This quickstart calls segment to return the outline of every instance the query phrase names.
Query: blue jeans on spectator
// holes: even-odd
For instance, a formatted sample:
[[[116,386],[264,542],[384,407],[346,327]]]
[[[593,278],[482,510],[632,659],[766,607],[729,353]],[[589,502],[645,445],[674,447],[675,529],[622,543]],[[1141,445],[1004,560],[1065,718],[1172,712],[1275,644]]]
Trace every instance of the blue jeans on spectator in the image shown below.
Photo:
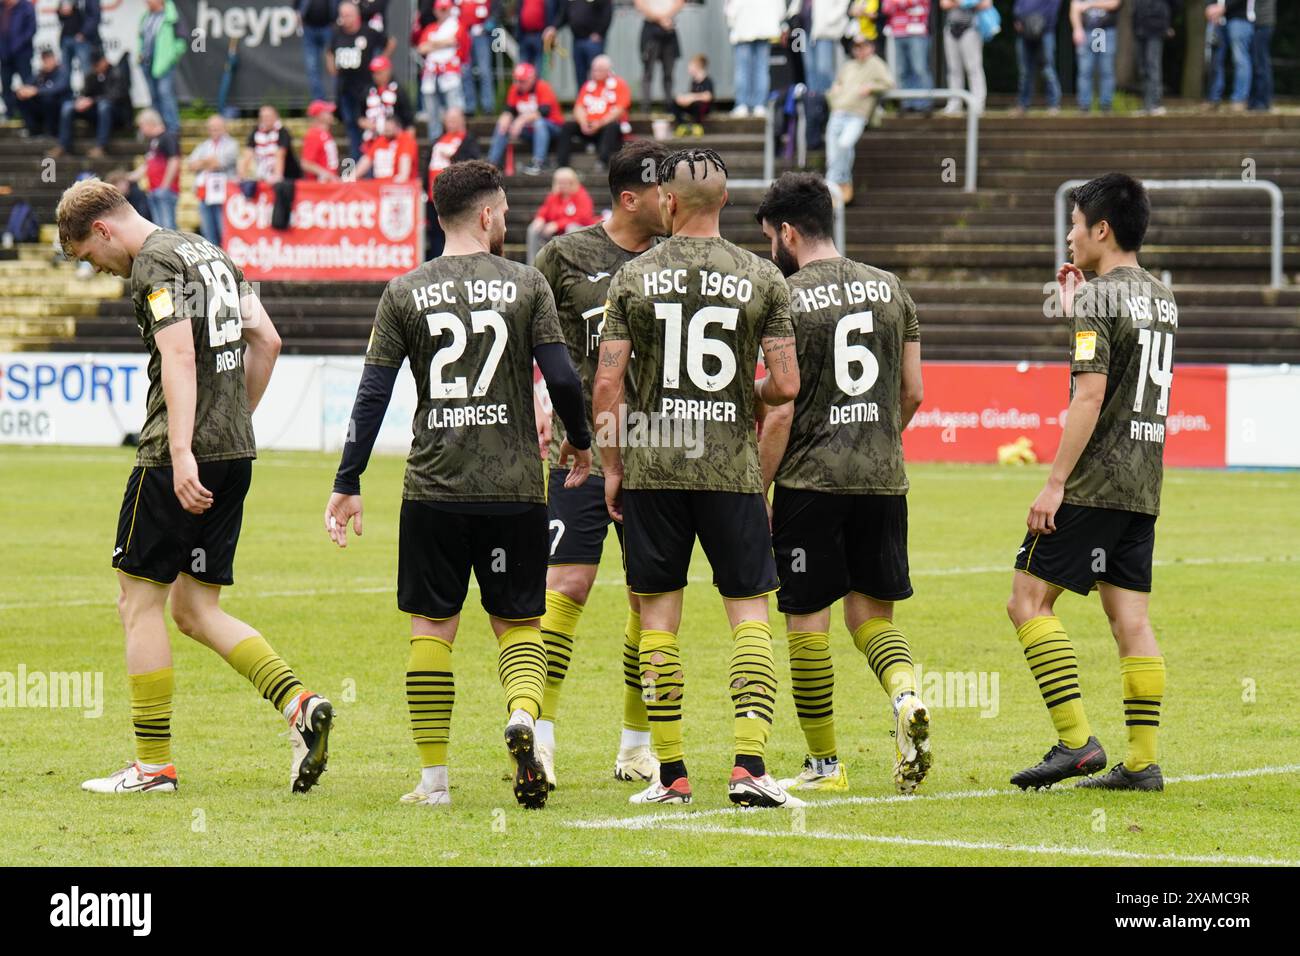
[[[520,137],[532,141],[532,162],[538,166],[544,165],[552,140],[561,134],[562,126],[545,119],[538,119],[524,128]],[[494,130],[489,150],[487,161],[493,165],[501,168],[509,141],[509,133],[498,130]]]
[[[74,60],[80,63],[80,68],[83,74],[89,73],[92,65],[90,61],[91,44],[86,41],[77,41],[73,36],[60,41],[60,54],[62,63],[70,72],[73,68]]]
[[[572,52],[575,70],[576,83],[579,87],[586,82],[589,77],[591,60],[604,53],[605,47],[604,37],[599,41],[595,41],[588,38],[579,39],[575,38]]]
[[[827,93],[834,81],[835,69],[835,53],[837,42],[831,39],[817,39],[807,45],[802,53],[806,84],[810,91],[821,94]]]
[[[88,110],[78,113],[75,107],[75,99],[68,99],[61,106],[58,135],[60,144],[65,151],[73,152],[73,123],[79,117],[93,120],[96,126],[96,145],[102,148],[106,147],[112,132],[114,115],[112,102],[105,97],[99,97]]]
[[[543,34],[539,32],[521,32],[517,38],[520,62],[526,62],[540,69],[543,56]]]
[[[766,39],[733,44],[735,104],[752,110],[766,104],[770,91],[770,44]]]
[[[145,76],[153,108],[159,112],[167,130],[179,136],[180,128],[179,107],[174,85],[175,67],[164,75],[156,78],[146,71]]]
[[[1086,33],[1084,43],[1076,48],[1078,67],[1077,100],[1079,109],[1085,113],[1091,110],[1094,74],[1098,77],[1098,98],[1102,112],[1109,112],[1112,108],[1116,82],[1115,69],[1118,27],[1107,27]]]
[[[1137,39],[1140,56],[1139,62],[1143,79],[1144,100],[1143,110],[1150,112],[1160,107],[1163,90],[1163,51],[1164,39],[1162,35],[1154,37],[1142,37]]]
[[[333,28],[329,26],[316,27],[303,25],[303,52],[311,100],[326,100],[323,60],[325,51],[330,49]]]
[[[1218,104],[1222,100],[1225,84],[1225,67],[1228,45],[1226,27],[1215,23],[1208,23],[1206,38],[1208,57],[1208,81],[1206,97],[1208,102]]]
[[[1255,26],[1244,18],[1234,18],[1227,21],[1227,34],[1233,68],[1233,77],[1231,97],[1232,103],[1246,103],[1251,89],[1252,71],[1252,43]]]
[[[200,201],[199,206],[201,233],[208,241],[220,247],[222,243],[223,233],[223,216],[224,206],[219,204],[208,204]]]
[[[457,108],[464,109],[464,82],[460,86],[447,90],[438,90],[422,93],[422,101],[426,117],[427,130],[430,141],[436,141],[443,133],[442,114],[448,109]]]
[[[0,58],[0,84],[3,88],[3,101],[6,107],[6,115],[9,120],[23,118],[17,97],[12,88],[14,75],[18,76],[24,85],[32,84],[34,76],[32,64],[33,50],[30,46],[11,58]]]
[[[148,192],[147,198],[152,220],[159,227],[176,230],[176,213],[178,194],[170,189],[155,189]]]
[[[1055,35],[1046,32],[1038,43],[1032,43],[1019,34],[1016,38],[1017,60],[1019,79],[1018,106],[1028,109],[1032,96],[1035,72],[1040,68],[1040,57],[1047,107],[1052,108],[1060,107],[1061,89],[1055,66]]]
[[[852,183],[852,173],[857,144],[866,127],[866,118],[858,114],[844,111],[832,111],[828,120],[825,136],[825,144],[827,171],[826,180],[838,184]]]
[[[465,112],[470,115],[478,113],[480,109],[484,115],[493,115],[495,111],[495,92],[493,78],[493,54],[491,46],[491,36],[485,31],[471,39],[468,69],[462,71],[462,85]]]
[[[1269,110],[1272,105],[1274,84],[1271,57],[1271,45],[1274,27],[1270,25],[1264,26],[1256,24],[1253,31],[1251,54],[1252,54],[1252,80],[1248,103],[1249,108],[1253,110]]]
[[[930,41],[929,36],[904,36],[895,38],[895,48],[899,62],[898,66],[899,88],[904,90],[929,89],[933,86],[929,63]],[[929,111],[932,107],[932,102],[926,99],[901,100],[901,109],[905,111]]]
[[[355,161],[359,161],[361,154],[362,132],[357,123],[364,113],[363,105],[359,100],[359,95],[340,88],[336,94],[336,101],[339,117],[348,137],[351,158]]]

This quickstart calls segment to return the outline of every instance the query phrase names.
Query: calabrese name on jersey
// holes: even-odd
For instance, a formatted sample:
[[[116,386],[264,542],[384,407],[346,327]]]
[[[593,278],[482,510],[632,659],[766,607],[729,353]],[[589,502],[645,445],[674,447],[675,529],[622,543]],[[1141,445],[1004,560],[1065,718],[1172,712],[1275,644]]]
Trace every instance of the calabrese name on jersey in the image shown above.
[[[829,284],[806,288],[793,289],[798,304],[802,311],[807,312],[834,307],[859,305],[865,303],[889,303],[892,299],[892,290],[886,282],[853,280],[842,284]]]
[[[1130,420],[1130,438],[1136,440],[1163,443],[1165,439],[1165,424],[1135,420]]]
[[[508,406],[503,403],[493,404],[458,406],[450,408],[435,408],[430,411],[427,418],[428,429],[445,428],[457,428],[469,426],[486,426],[502,424],[508,424]]]

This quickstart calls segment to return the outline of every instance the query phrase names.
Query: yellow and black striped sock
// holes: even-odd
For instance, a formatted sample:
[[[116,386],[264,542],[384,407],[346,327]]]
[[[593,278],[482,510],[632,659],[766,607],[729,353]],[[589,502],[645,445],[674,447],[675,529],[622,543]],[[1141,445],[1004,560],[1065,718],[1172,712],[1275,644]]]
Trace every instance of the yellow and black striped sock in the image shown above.
[[[883,688],[892,700],[905,691],[916,692],[915,672],[907,638],[890,620],[883,618],[871,618],[858,627],[852,634],[855,647],[866,656],[868,663]]]
[[[446,766],[447,754],[455,692],[452,662],[452,643],[432,635],[411,636],[406,681],[406,695],[413,739],[419,752],[422,767]]]
[[[650,729],[640,676],[639,652],[641,637],[641,621],[639,612],[629,609],[625,631],[625,640],[623,652],[623,664],[625,688],[624,692],[623,729],[645,733]]]
[[[163,765],[171,763],[170,746],[171,742],[170,725],[174,687],[173,669],[169,666],[145,673],[128,675],[135,740],[136,759],[142,764]]]
[[[777,682],[773,657],[771,631],[766,623],[755,621],[743,621],[733,629],[733,648],[729,670],[729,688],[734,708],[735,752],[737,756],[750,756],[762,759],[772,723]]]
[[[546,610],[541,620],[541,634],[546,650],[547,670],[541,715],[541,719],[554,721],[557,715],[560,693],[571,661],[574,639],[583,606],[561,592],[548,589],[546,593]]]
[[[498,676],[506,695],[507,711],[521,709],[529,713],[535,720],[540,717],[546,676],[546,650],[538,627],[517,626],[507,629],[499,638]]]
[[[833,712],[834,669],[830,651],[828,634],[824,632],[789,632],[788,645],[792,691],[799,722],[805,735],[810,755],[816,758],[836,757],[836,748]]]
[[[279,657],[262,636],[253,635],[240,642],[231,652],[226,660],[236,671],[250,681],[262,696],[282,712],[288,702],[302,692],[304,688],[287,664]]]
[[[684,760],[681,717],[684,691],[684,675],[676,635],[666,631],[642,629],[639,650],[640,670],[646,709],[655,753],[662,765]]]
[[[1130,771],[1140,771],[1156,762],[1160,714],[1165,685],[1165,663],[1163,657],[1123,657],[1120,662],[1125,714],[1128,731],[1128,753],[1123,765]]]
[[[1060,739],[1068,748],[1082,747],[1092,734],[1082,701],[1076,653],[1058,618],[1054,616],[1040,616],[1025,622],[1017,631],[1026,661],[1038,686]]]

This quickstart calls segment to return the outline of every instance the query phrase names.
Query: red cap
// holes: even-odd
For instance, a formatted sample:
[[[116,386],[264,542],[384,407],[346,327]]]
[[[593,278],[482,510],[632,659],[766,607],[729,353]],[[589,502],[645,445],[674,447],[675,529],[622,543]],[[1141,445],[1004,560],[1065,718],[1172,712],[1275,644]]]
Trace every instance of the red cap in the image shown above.
[[[536,78],[536,69],[532,64],[525,62],[521,62],[515,68],[513,72],[513,81],[522,83],[531,81]]]
[[[371,60],[369,68],[371,72],[375,72],[387,69],[391,69],[391,63],[388,57],[384,55],[378,55]]]
[[[336,108],[334,104],[323,100],[313,100],[310,104],[307,110],[307,116],[314,117],[328,113],[333,113]]]
[[[454,0],[435,0],[434,9],[439,10],[451,9],[454,5]]]

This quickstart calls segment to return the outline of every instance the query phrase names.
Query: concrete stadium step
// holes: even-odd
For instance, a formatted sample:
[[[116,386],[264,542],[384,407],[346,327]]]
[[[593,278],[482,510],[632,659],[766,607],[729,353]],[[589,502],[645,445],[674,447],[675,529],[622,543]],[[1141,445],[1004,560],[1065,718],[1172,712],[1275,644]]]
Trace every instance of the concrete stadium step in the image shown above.
[[[65,317],[40,317],[39,313],[25,317],[20,313],[15,314],[10,308],[6,307],[5,314],[0,316],[0,338],[19,340],[50,338],[73,339],[77,332],[75,320]]]

